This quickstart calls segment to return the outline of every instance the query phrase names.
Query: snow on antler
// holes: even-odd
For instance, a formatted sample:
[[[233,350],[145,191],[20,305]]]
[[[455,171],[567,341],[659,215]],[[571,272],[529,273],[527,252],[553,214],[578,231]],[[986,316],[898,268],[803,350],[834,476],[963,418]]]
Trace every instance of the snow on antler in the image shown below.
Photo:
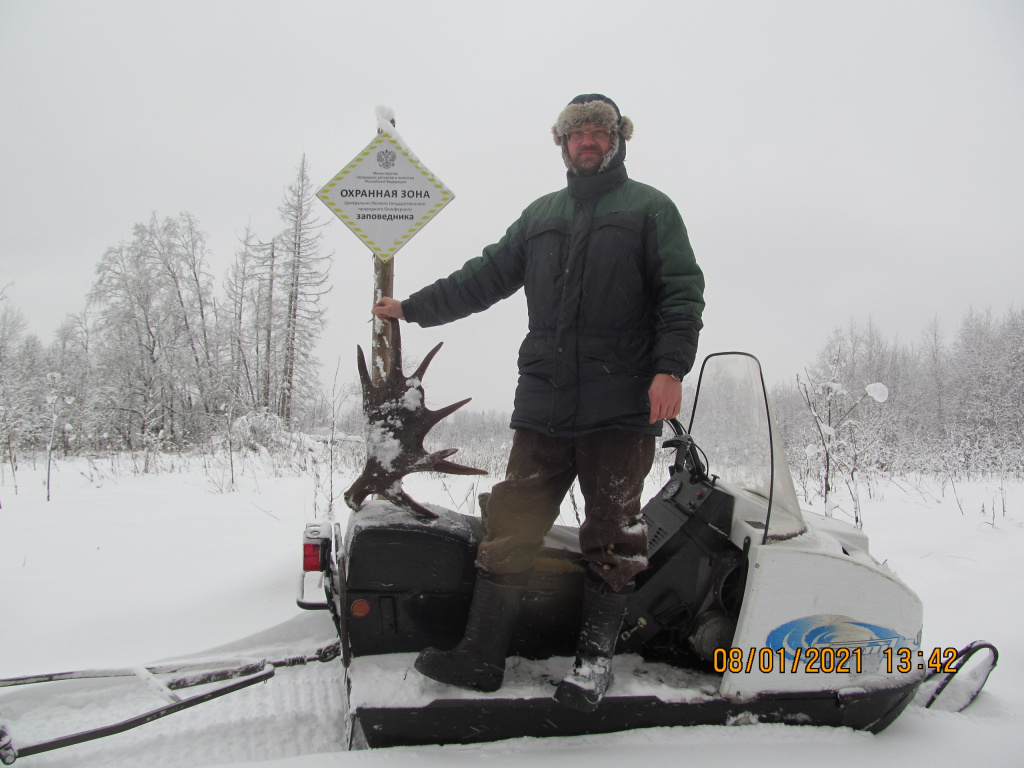
[[[361,347],[357,347],[357,363],[363,394],[363,409],[367,421],[366,444],[366,464],[361,475],[344,494],[345,502],[357,512],[368,495],[376,494],[421,517],[432,518],[438,517],[402,491],[402,477],[413,472],[431,471],[465,475],[486,474],[486,471],[454,463],[446,460],[459,449],[448,449],[427,453],[423,445],[424,437],[434,425],[471,400],[466,399],[433,412],[425,406],[422,377],[429,364],[442,345],[438,343],[428,354],[412,376],[406,377],[402,370],[400,330],[397,321],[393,323],[389,373],[381,384],[375,386],[368,372]]]

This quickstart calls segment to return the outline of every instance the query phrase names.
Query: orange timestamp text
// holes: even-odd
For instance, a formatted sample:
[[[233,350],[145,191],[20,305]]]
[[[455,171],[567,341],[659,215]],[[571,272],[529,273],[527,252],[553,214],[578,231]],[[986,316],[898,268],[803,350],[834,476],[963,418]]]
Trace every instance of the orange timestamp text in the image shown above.
[[[787,651],[783,648],[751,647],[745,651],[741,648],[719,648],[714,651],[713,664],[715,672],[748,673],[756,671],[767,674],[772,672],[793,673],[800,671],[807,673],[842,674],[859,674],[862,670],[862,649],[858,647],[843,647],[815,646],[807,648],[797,648],[791,652],[792,658],[787,659]]]
[[[862,670],[863,651],[861,647],[847,647],[814,646],[792,650],[788,658],[786,649],[758,648],[719,648],[714,651],[713,666],[716,673],[750,673],[755,671],[766,674],[775,672],[788,673],[860,674]],[[923,651],[906,647],[890,648],[881,650],[882,665],[887,674],[906,674],[915,671],[929,670],[938,673],[956,673],[957,648],[951,647],[933,649],[926,659]]]

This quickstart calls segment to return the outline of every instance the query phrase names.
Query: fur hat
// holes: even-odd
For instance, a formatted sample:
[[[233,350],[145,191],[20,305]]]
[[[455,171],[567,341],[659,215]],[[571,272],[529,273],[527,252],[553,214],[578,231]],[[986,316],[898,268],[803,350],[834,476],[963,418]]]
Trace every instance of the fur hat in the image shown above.
[[[606,128],[611,136],[610,148],[600,169],[602,172],[620,153],[620,137],[627,142],[633,135],[634,126],[630,118],[622,116],[616,104],[609,98],[601,94],[583,94],[576,97],[562,110],[552,128],[552,132],[556,145],[562,146],[562,155],[568,169],[573,167],[568,155],[567,136],[570,131],[584,124],[595,124]],[[623,154],[626,147],[622,146]]]

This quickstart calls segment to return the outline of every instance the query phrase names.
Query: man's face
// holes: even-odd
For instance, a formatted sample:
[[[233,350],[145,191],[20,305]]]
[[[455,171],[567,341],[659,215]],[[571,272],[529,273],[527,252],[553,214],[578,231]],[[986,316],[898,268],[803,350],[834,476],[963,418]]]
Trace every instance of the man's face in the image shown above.
[[[568,132],[567,145],[570,160],[577,175],[583,176],[596,175],[605,157],[610,150],[611,136],[604,127],[591,123],[587,123]]]

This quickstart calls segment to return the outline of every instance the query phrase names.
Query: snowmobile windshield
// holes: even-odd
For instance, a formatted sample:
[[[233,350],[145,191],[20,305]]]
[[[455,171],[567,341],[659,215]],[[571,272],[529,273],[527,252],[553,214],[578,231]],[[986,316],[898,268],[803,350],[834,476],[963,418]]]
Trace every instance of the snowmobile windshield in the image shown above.
[[[800,534],[806,529],[798,503],[792,477],[771,412],[758,359],[744,353],[714,354],[705,359],[698,384],[689,430],[695,442],[706,454],[709,473],[716,475],[763,506],[765,513],[766,541],[788,539]]]

